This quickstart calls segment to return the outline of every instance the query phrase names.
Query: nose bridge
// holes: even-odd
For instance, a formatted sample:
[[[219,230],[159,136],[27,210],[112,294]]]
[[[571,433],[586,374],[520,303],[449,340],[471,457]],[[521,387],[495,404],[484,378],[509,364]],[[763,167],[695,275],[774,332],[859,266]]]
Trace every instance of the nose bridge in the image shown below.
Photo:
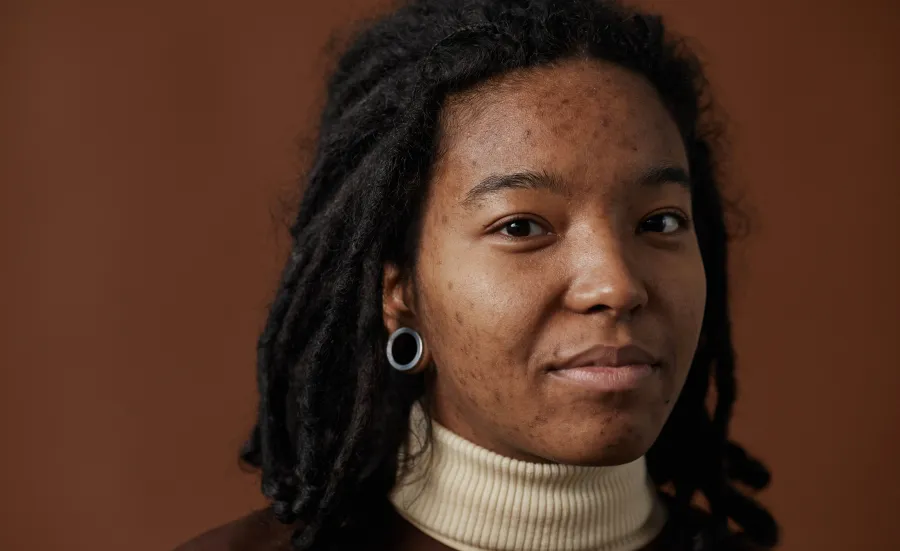
[[[629,235],[624,234],[609,223],[597,223],[585,228],[581,234],[573,239],[571,254],[574,272],[569,293],[569,305],[572,309],[584,312],[594,310],[611,311],[618,316],[629,314],[647,302],[647,290],[635,258],[634,243]]]

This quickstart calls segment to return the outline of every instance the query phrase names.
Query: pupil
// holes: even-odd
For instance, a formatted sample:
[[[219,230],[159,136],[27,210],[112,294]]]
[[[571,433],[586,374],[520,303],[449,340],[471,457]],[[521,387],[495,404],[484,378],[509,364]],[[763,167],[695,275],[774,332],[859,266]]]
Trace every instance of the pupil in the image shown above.
[[[659,216],[648,219],[645,223],[647,226],[648,231],[661,232],[665,230],[665,221],[662,217]]]
[[[527,236],[529,232],[529,223],[526,221],[514,221],[508,224],[508,233],[513,236]]]

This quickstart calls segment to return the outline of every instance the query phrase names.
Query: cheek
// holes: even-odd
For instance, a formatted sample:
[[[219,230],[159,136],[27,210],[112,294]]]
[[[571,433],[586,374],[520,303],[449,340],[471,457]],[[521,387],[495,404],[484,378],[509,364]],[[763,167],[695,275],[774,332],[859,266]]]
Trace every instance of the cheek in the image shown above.
[[[680,377],[684,377],[689,369],[695,352],[702,325],[706,300],[706,282],[702,261],[698,252],[687,259],[662,271],[666,275],[657,282],[658,295],[663,307],[668,336]]]
[[[503,255],[491,254],[490,250],[476,252],[469,248],[422,239],[431,246],[420,271],[419,285],[422,317],[434,360],[441,371],[461,384],[472,380],[478,381],[482,388],[496,388],[524,378],[540,318],[542,289],[541,282],[526,278],[527,271],[515,266]]]

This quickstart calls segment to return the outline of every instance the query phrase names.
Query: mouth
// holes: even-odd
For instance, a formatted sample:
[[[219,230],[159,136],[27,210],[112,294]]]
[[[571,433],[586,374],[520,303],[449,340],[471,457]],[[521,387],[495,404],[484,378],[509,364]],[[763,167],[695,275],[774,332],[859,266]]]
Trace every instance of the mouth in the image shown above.
[[[574,384],[599,392],[620,392],[639,388],[657,378],[659,373],[659,366],[652,364],[632,364],[612,367],[608,366],[599,366],[593,365],[554,370],[550,372],[551,376],[562,381]]]
[[[572,356],[556,365],[550,367],[548,374],[555,379],[566,383],[584,387],[592,391],[601,393],[618,392],[637,389],[659,378],[662,364],[658,356],[637,345],[630,344],[625,346],[615,347],[604,345],[595,346]]]

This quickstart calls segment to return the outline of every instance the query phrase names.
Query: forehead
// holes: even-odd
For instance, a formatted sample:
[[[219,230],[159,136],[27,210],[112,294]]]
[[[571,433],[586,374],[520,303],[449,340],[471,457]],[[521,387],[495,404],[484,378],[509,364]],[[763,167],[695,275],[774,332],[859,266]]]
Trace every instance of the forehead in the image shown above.
[[[662,163],[688,168],[683,144],[676,126],[651,84],[641,76],[611,63],[591,60],[569,60],[554,66],[533,68],[508,74],[448,99],[441,115],[440,151],[433,178],[440,183],[438,192],[459,198],[477,181],[492,175],[523,170],[547,170],[560,175],[573,185],[595,182],[611,182],[626,178],[629,173]]]

